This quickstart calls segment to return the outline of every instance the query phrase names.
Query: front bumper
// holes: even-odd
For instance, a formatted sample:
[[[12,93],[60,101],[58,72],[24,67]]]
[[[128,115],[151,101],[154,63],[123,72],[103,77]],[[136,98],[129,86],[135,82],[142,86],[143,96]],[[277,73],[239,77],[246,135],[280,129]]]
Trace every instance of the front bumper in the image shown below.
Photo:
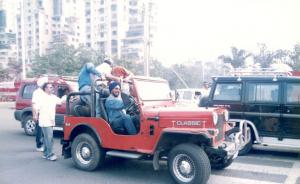
[[[14,116],[15,120],[20,121],[22,121],[22,117],[23,111],[21,110],[15,110],[14,112]]]
[[[225,140],[215,147],[213,147],[207,148],[208,155],[211,155],[215,157],[222,158],[222,160],[224,160],[235,159],[238,155],[241,144],[241,139],[242,133],[239,128],[233,128],[235,129],[231,129],[225,133]]]

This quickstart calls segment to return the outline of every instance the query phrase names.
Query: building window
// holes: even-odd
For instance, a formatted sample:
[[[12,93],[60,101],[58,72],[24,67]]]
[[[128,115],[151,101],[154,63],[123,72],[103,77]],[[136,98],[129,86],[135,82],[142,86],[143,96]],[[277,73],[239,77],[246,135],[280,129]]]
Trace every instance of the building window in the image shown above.
[[[113,19],[116,19],[117,18],[117,14],[115,13],[113,13],[112,16]]]
[[[118,25],[117,21],[113,21],[112,23],[111,21],[111,26],[113,27],[117,27]]]
[[[112,35],[117,35],[117,31],[112,31]]]
[[[29,21],[31,21],[31,16],[28,16],[27,19]]]
[[[111,5],[111,9],[112,11],[116,11],[117,10],[117,6],[118,5],[115,4]]]
[[[103,14],[104,12],[104,8],[100,8],[99,10],[100,14]]]
[[[117,40],[112,40],[111,42],[112,46],[117,46],[118,44]]]

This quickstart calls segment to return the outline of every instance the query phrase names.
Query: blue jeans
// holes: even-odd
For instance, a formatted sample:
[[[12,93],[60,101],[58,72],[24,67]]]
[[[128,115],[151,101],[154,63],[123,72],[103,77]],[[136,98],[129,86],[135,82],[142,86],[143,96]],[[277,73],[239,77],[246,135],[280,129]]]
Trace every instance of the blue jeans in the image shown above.
[[[135,127],[131,118],[130,115],[126,115],[128,114],[124,115],[123,115],[119,117],[112,122],[112,125],[113,129],[124,128],[125,128],[125,129],[129,135],[133,135],[137,133],[136,127]]]
[[[53,127],[41,127],[44,135],[44,146],[45,144],[44,156],[49,157],[53,154]]]
[[[91,104],[91,96],[89,95],[80,95],[80,97],[81,101],[90,106]],[[96,104],[95,106],[96,110],[95,108],[96,113],[96,117],[100,117],[101,116],[100,111],[99,100],[99,96],[100,95],[96,94]],[[86,93],[84,92],[90,93],[91,91],[91,86],[86,85],[82,87],[79,92],[81,92]]]
[[[43,139],[42,141],[43,136],[41,128],[39,125],[39,123],[37,120],[35,128],[36,130],[36,146],[37,148],[41,148],[43,144]]]

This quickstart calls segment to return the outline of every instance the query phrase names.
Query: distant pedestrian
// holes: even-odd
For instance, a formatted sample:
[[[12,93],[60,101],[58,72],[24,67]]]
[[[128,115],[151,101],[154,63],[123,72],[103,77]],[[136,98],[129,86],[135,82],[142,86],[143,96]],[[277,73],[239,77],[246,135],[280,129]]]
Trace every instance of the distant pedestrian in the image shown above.
[[[203,87],[201,89],[201,97],[208,97],[210,92],[210,88],[209,83],[205,81],[204,83],[203,81]]]
[[[42,96],[42,101],[38,104],[39,106],[39,124],[42,129],[42,131],[44,135],[44,142],[45,148],[43,156],[43,158],[45,158],[54,162],[57,158],[53,151],[53,128],[55,125],[55,115],[56,105],[61,103],[66,100],[66,95],[61,98],[59,98],[55,95],[52,93],[54,92],[52,84],[48,83],[45,83],[42,88],[44,92]]]
[[[39,108],[38,110],[39,105],[38,103],[42,101],[42,96],[44,92],[41,87],[45,84],[44,83],[48,82],[48,78],[46,77],[41,77],[37,80],[37,84],[38,88],[33,92],[32,99],[32,105],[33,119],[35,123],[35,127],[36,143],[36,150],[42,152],[44,151],[43,143],[42,132],[38,119],[39,115]]]

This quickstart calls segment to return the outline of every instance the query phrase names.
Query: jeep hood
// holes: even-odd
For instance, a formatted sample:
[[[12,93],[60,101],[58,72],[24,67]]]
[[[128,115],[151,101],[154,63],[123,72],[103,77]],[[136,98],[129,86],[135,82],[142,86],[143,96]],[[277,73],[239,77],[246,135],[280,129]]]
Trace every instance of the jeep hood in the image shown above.
[[[212,112],[216,110],[216,108],[212,108],[194,107],[181,107],[175,106],[177,107],[148,107],[144,109],[143,110],[145,117],[149,120],[158,121],[161,127],[174,127],[174,123],[179,124],[181,123],[186,125],[195,124],[200,124],[202,125],[197,127],[205,128],[208,122],[212,122]]]

